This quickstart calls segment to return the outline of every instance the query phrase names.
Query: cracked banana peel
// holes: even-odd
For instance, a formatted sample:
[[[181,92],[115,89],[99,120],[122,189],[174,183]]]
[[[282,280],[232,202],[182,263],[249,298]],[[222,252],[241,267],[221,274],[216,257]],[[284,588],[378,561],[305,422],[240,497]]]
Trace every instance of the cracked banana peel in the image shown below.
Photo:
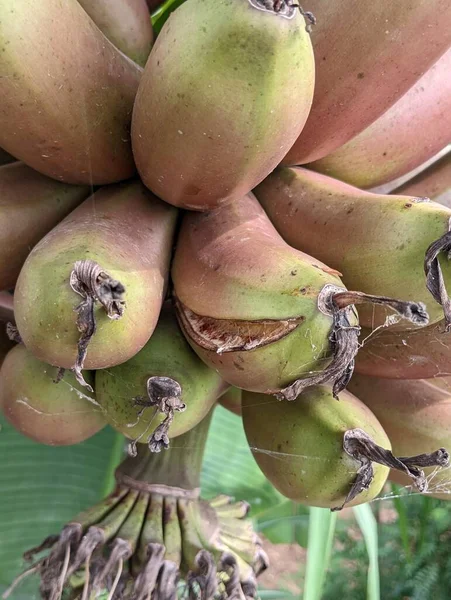
[[[142,180],[157,196],[170,203],[187,209],[205,211],[234,200],[251,191],[281,160],[302,130],[311,106],[314,83],[314,56],[304,17],[296,7],[286,0],[279,2],[256,0],[187,0],[171,14],[162,29],[148,59],[134,105],[132,125],[132,142],[135,161]]]
[[[366,293],[414,300],[425,304],[431,325],[446,316],[446,307],[439,304],[428,289],[425,274],[425,257],[432,244],[448,233],[451,215],[451,210],[426,198],[406,196],[374,194],[304,168],[297,167],[276,169],[254,192],[276,228],[288,244],[314,256],[341,272],[344,284],[349,288],[361,290]],[[389,313],[386,308],[361,306],[359,310],[360,325],[371,328],[384,324]],[[444,251],[440,263],[445,284],[451,277],[451,266]],[[402,329],[413,328],[413,324],[404,320],[392,326]]]
[[[216,370],[227,383],[243,389],[277,394],[281,398],[293,400],[305,386],[331,381],[337,394],[344,387],[353,367],[353,362],[357,349],[358,323],[353,305],[361,301],[387,302],[413,321],[427,322],[427,316],[419,305],[365,296],[345,289],[336,271],[315,258],[293,248],[284,242],[253,195],[249,194],[209,213],[186,213],[183,218],[172,267],[175,307],[182,330],[196,352],[207,365]]]

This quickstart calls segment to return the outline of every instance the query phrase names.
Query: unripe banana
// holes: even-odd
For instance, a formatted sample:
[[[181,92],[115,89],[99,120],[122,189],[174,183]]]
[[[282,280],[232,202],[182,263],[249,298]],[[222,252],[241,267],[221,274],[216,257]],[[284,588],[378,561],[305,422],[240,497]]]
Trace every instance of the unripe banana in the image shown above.
[[[14,287],[21,268],[27,256],[35,244],[54,226],[89,195],[90,188],[86,186],[78,186],[66,184],[48,178],[20,162],[0,166],[0,290],[10,289]]]
[[[380,421],[390,440],[394,453],[398,456],[409,456],[424,453],[432,453],[440,446],[451,449],[451,379],[441,377],[429,380],[393,380],[355,375],[351,380],[348,389],[367,405]],[[450,500],[451,469],[424,468],[429,481],[428,495]],[[405,485],[409,485],[409,479],[402,474],[392,472],[390,477]]]
[[[451,375],[451,334],[445,332],[445,322],[441,321],[423,328],[407,331],[395,331],[383,328],[372,333],[370,329],[363,328],[360,339],[363,344],[356,358],[356,372],[365,375],[388,378],[419,379]],[[426,196],[451,209],[451,154],[447,154],[414,178],[396,189],[393,193],[414,196]]]
[[[67,373],[56,383],[57,369],[38,360],[20,343],[8,352],[0,371],[0,407],[7,420],[24,435],[40,443],[50,445],[74,445],[91,437],[106,425],[105,417],[93,394],[87,393],[76,380],[72,373]],[[86,373],[87,380],[92,384],[94,379],[92,373]]]
[[[373,194],[321,174],[302,168],[279,168],[254,190],[257,197],[278,231],[291,246],[315,256],[341,272],[344,284],[349,288],[361,290],[365,293],[410,299],[425,303],[431,324],[442,319],[445,310],[430,293],[425,276],[425,256],[431,244],[448,233],[451,210],[426,198]],[[359,311],[360,325],[374,327],[385,323],[387,312],[385,308],[361,307]],[[445,283],[451,279],[451,264],[446,260],[440,261]],[[395,326],[401,328],[412,327],[411,323],[403,321]]]
[[[165,293],[177,213],[175,209],[157,199],[138,180],[103,188],[90,197],[41,240],[28,257],[21,271],[15,291],[14,306],[17,326],[25,344],[39,359],[57,366],[74,369],[82,381],[81,371],[83,367],[93,369],[109,367],[126,361],[136,354],[149,339],[156,325]]]
[[[343,437],[346,431],[358,428],[364,430],[376,444],[390,450],[390,442],[382,426],[372,412],[359,400],[346,391],[341,393],[339,403],[334,399],[330,388],[323,386],[314,386],[303,392],[294,403],[282,403],[268,396],[244,391],[242,397],[243,422],[248,442],[257,463],[271,483],[286,497],[306,505],[332,508],[343,505],[356,477],[360,466],[359,462],[347,454],[343,448]],[[371,500],[379,494],[387,478],[389,470],[387,466],[376,464],[374,468],[374,477],[366,490],[362,490],[348,505],[360,504]]]
[[[218,374],[206,366],[194,353],[180,331],[174,312],[166,305],[163,309],[156,328],[151,338],[142,350],[124,364],[108,369],[103,369],[96,372],[96,391],[98,400],[105,411],[109,423],[127,437],[142,443],[148,443],[158,449],[165,446],[165,442],[192,429],[207,415],[225,386]],[[158,430],[158,441],[154,434]]]
[[[309,168],[361,188],[371,188],[394,180],[408,173],[437,154],[451,140],[451,48],[421,77],[411,89],[382,115],[368,127],[334,152],[319,160],[309,164]]]
[[[204,214],[194,212],[185,214],[179,235],[172,270],[176,308],[180,324],[192,347],[207,364],[218,371],[225,381],[240,388],[267,393],[279,393],[280,397],[294,399],[305,386],[331,380],[336,392],[345,387],[357,348],[357,320],[351,304],[360,301],[362,295],[346,291],[342,285],[337,272],[316,259],[288,246],[278,234],[253,195],[249,194],[233,203]],[[410,318],[424,322],[421,307],[409,304]]]
[[[317,23],[311,32],[316,64],[315,92],[311,112],[305,127],[282,163],[288,165],[304,164],[322,158],[344,144],[372,123],[409,90],[415,83],[440,57],[451,46],[451,4],[446,0],[409,0],[366,2],[359,0],[347,0],[343,2],[319,0],[309,0],[307,8],[316,15]]]
[[[131,177],[135,172],[129,133],[132,108],[142,69],[114,47],[101,32],[76,0],[0,0],[0,70],[1,74],[0,85],[0,147],[43,174],[68,183],[96,185],[115,182]]]
[[[134,107],[132,126],[133,153],[142,180],[155,194],[171,204],[194,210],[208,210],[246,194],[278,164],[302,130],[311,105],[314,83],[314,56],[303,16],[288,0],[187,0],[171,14],[161,31],[147,62]]]

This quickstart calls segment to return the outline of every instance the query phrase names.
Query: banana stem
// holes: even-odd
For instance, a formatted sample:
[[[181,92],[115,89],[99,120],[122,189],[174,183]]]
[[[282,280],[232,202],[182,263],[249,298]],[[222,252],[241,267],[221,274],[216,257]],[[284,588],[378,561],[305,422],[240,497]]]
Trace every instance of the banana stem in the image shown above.
[[[117,481],[133,487],[133,481],[136,473],[139,473],[139,483],[168,486],[191,490],[199,488],[201,468],[208,432],[213,410],[195,427],[186,433],[174,439],[169,448],[158,453],[150,453],[146,444],[138,444],[137,456],[127,458],[116,470]]]

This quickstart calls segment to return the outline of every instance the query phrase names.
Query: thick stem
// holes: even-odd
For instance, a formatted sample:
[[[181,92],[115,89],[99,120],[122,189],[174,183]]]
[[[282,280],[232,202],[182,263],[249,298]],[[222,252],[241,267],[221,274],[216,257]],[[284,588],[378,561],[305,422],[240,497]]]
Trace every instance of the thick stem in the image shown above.
[[[213,408],[206,417],[195,427],[186,433],[175,438],[172,442],[170,448],[158,453],[150,453],[146,444],[138,444],[137,456],[127,458],[116,470],[118,481],[125,481],[124,477],[133,479],[135,474],[139,472],[139,482],[150,484],[170,486],[190,490],[199,488],[202,462],[211,418],[213,413]]]

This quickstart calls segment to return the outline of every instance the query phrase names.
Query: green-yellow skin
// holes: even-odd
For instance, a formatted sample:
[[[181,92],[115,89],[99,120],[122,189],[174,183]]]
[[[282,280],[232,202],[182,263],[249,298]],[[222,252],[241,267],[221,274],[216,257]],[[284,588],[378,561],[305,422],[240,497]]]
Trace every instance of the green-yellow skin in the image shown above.
[[[137,167],[143,182],[158,196],[170,203],[192,210],[208,210],[246,194],[275,168],[294,142],[304,126],[312,102],[314,83],[314,56],[304,19],[296,9],[291,19],[255,8],[246,0],[188,0],[171,14],[158,37],[147,62],[134,107],[132,125],[132,144]]]
[[[390,442],[383,428],[372,412],[361,402],[348,392],[341,392],[339,401],[333,398],[331,388],[324,386],[314,386],[307,389],[294,402],[282,402],[262,394],[242,392],[242,407],[243,423],[249,445],[260,468],[271,483],[287,498],[311,506],[334,508],[342,505],[354,481],[360,464],[343,450],[343,435],[348,429],[361,428],[379,445],[390,450]],[[373,463],[374,478],[368,490],[362,492],[346,506],[353,506],[370,501],[379,494],[387,478],[389,471],[387,467]]]
[[[0,0],[0,49],[1,61],[0,98],[0,147],[43,174],[68,183],[83,184],[106,184],[129,178],[135,173],[129,131],[133,104],[142,69],[110,43],[76,0]]]
[[[70,369],[75,363],[79,334],[76,324],[77,316],[74,310],[83,299],[70,288],[69,279],[76,260],[92,259],[111,277],[120,281],[125,287],[126,306],[122,318],[112,321],[98,301],[95,305],[97,329],[88,346],[85,368],[94,369],[109,367],[126,361],[136,354],[149,339],[156,325],[165,293],[177,213],[176,209],[156,199],[138,180],[103,188],[85,201],[39,242],[27,258],[18,280],[14,297],[14,308],[17,326],[25,345],[42,361]]]
[[[341,272],[346,288],[372,294],[425,303],[431,324],[443,318],[443,309],[433,298],[425,286],[424,260],[427,247],[447,232],[451,210],[434,202],[420,201],[409,196],[391,196],[367,192],[321,174],[301,168],[281,168],[272,173],[254,192],[276,228],[288,244],[314,256]],[[372,306],[359,307],[360,324],[372,328],[383,323],[388,311]],[[451,262],[441,259],[445,283],[451,281]],[[402,320],[396,327],[405,329],[415,327],[410,321]]]
[[[139,65],[144,66],[151,50],[153,39],[153,33],[149,9],[145,0],[78,0],[79,4],[82,6],[106,37],[120,50]]]
[[[451,78],[449,74],[451,70],[451,48],[420,78],[414,86],[391,107],[368,127],[337,150],[318,161],[309,164],[309,168],[362,188],[371,188],[392,181],[414,169],[429,159],[446,146],[451,138]]]
[[[190,430],[206,416],[225,387],[219,375],[204,364],[191,349],[179,328],[174,314],[167,305],[163,310],[157,326],[150,340],[141,351],[125,363],[111,369],[96,371],[96,387],[97,399],[104,409],[109,423],[115,428],[130,439],[136,439],[143,435],[138,441],[146,443],[148,438],[165,417],[162,413],[155,414],[155,407],[148,407],[138,419],[138,413],[143,407],[134,405],[134,398],[139,396],[147,400],[147,380],[153,376],[169,377],[177,381],[182,389],[181,401],[187,405],[183,412],[176,412],[168,433],[170,438],[180,435]]]
[[[218,353],[201,347],[190,337],[189,340],[196,352],[211,367],[218,370],[225,381],[240,388],[263,392],[281,388],[308,372],[322,369],[330,362],[331,354],[329,339],[333,319],[318,309],[318,295],[326,284],[344,287],[336,273],[319,261],[288,246],[278,234],[254,197],[250,194],[232,203],[205,214],[185,213],[178,239],[172,270],[175,294],[182,303],[199,315],[213,318],[230,320],[232,329],[237,319],[244,323],[264,319],[278,320],[303,317],[303,321],[292,331],[277,341],[249,350]],[[260,333],[263,338],[266,332],[264,327]]]
[[[392,380],[360,375],[354,375],[349,385],[348,389],[367,405],[380,421],[390,439],[395,456],[414,456],[419,454],[433,452],[442,447],[451,452],[451,378],[437,378],[429,380]],[[450,500],[451,469],[424,468],[426,475],[435,472],[429,483],[428,495],[444,499]],[[389,477],[404,485],[412,485],[411,480],[403,474],[392,471]]]
[[[66,184],[47,177],[41,174],[20,162],[0,166],[0,290],[13,288],[15,284],[21,268],[27,256],[36,243],[54,226],[89,195],[91,189],[87,186],[78,186]]]
[[[77,383],[71,372],[66,372],[63,378],[58,384],[54,383],[57,373],[57,369],[38,360],[22,345],[17,345],[7,354],[0,371],[0,407],[7,420],[24,435],[40,443],[53,446],[72,445],[84,441],[102,429],[106,423],[103,412],[96,403],[95,396]],[[94,375],[88,372],[84,375],[91,385],[94,381]]]

